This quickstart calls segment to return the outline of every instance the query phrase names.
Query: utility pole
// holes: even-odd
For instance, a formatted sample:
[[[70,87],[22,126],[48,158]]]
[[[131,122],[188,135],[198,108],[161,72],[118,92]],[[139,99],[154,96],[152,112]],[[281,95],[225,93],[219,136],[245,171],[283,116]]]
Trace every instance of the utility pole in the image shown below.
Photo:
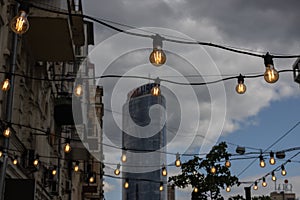
[[[245,192],[246,200],[251,200],[251,187],[244,187]]]
[[[15,33],[13,33],[12,50],[11,63],[10,72],[9,70],[11,80],[10,81],[11,86],[9,90],[7,91],[6,108],[6,122],[9,124],[11,122],[12,116],[13,103],[14,85],[15,76],[14,75],[16,68],[17,55],[18,35]],[[3,163],[0,169],[0,200],[4,200],[5,186],[5,180],[6,172],[8,161],[9,138],[5,137],[4,139],[3,150]],[[18,10],[18,4],[17,6],[16,10],[17,8]]]

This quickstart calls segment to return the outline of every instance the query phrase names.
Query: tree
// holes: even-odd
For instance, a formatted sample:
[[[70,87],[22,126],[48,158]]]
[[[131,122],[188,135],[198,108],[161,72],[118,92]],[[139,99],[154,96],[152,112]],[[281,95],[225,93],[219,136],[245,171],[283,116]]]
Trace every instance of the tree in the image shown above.
[[[265,195],[257,197],[252,197],[252,200],[271,200],[271,197],[269,196],[263,196]]]
[[[221,161],[230,156],[230,155],[227,151],[227,145],[225,142],[221,142],[219,145],[215,145],[207,155],[203,159],[197,156],[190,160],[189,160],[181,165],[181,174],[169,178],[169,182],[171,182],[175,185],[181,188],[184,188],[190,185],[194,188],[198,188],[192,192],[192,200],[204,200],[210,197],[213,199],[224,199],[220,193],[221,189],[232,186],[238,183],[238,179],[236,176],[232,176],[229,168],[220,163]],[[216,169],[216,173],[212,173],[211,170],[213,167]]]

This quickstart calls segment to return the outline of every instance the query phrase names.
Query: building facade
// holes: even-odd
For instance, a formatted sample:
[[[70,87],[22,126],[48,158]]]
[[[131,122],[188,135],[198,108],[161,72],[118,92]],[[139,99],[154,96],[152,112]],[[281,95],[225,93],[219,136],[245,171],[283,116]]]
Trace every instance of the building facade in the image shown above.
[[[122,196],[124,200],[165,200],[167,195],[166,176],[162,176],[162,168],[166,161],[166,155],[160,152],[164,150],[166,139],[166,133],[165,124],[161,124],[166,115],[165,110],[166,104],[164,96],[151,96],[151,90],[154,84],[146,84],[136,89],[129,93],[127,101],[123,107],[123,131],[122,136],[123,154],[126,153],[127,161],[122,164],[123,177],[123,185],[127,181],[129,185],[128,189],[124,188]],[[163,107],[164,109],[154,108],[158,105]],[[161,183],[165,189],[160,190]]]
[[[4,178],[5,187],[0,185],[3,192],[0,199],[17,199],[15,195],[22,195],[24,199],[46,200],[50,199],[71,200],[78,200],[87,199],[100,200],[104,199],[103,188],[103,164],[93,157],[81,140],[80,129],[86,135],[92,135],[97,136],[97,145],[101,144],[103,106],[102,101],[103,89],[96,86],[94,81],[83,81],[84,92],[82,97],[74,97],[73,92],[76,84],[74,80],[78,74],[81,78],[93,76],[94,67],[86,58],[88,54],[88,46],[93,44],[93,24],[85,21],[79,16],[72,16],[71,14],[82,14],[82,5],[81,0],[74,1],[52,0],[35,0],[25,1],[34,5],[29,8],[28,19],[30,26],[28,31],[22,35],[16,35],[10,28],[10,21],[18,13],[19,1],[7,0],[0,0],[0,83],[9,77],[11,85],[9,91],[0,91],[0,117],[1,133],[9,127],[11,131],[10,137],[5,137],[1,134],[0,138],[2,154],[0,160],[1,172]],[[80,102],[78,109],[82,119],[90,119],[74,123],[74,115],[71,102]],[[63,149],[68,142],[71,147],[71,153],[66,153]],[[96,117],[89,118],[91,110],[96,110]],[[94,176],[95,181],[89,182],[90,175]],[[97,151],[101,153],[101,145],[97,147]],[[58,10],[64,14],[54,13]],[[37,158],[37,165],[33,164]],[[78,165],[78,171],[74,171]],[[6,168],[5,159],[8,163]]]

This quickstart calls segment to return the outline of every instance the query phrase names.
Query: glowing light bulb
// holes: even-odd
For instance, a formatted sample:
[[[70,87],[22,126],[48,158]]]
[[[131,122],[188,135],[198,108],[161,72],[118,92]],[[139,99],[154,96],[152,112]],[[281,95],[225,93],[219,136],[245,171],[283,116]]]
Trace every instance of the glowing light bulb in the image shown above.
[[[228,160],[226,160],[225,165],[228,169],[229,168],[231,167],[231,162]]]
[[[90,184],[91,183],[94,183],[95,179],[94,176],[91,176],[89,179]]]
[[[263,168],[266,166],[265,162],[262,155],[260,155],[260,167]]]
[[[4,91],[8,91],[10,88],[10,79],[6,78],[2,83],[1,90]]]
[[[287,172],[284,167],[284,165],[282,165],[281,168],[281,172],[282,176],[284,176],[288,173]]]
[[[13,164],[16,165],[18,164],[18,157],[16,155],[15,158],[13,160]]]
[[[160,185],[159,190],[162,191],[164,190],[163,183],[160,183]]]
[[[78,97],[82,96],[83,92],[83,88],[82,84],[77,84],[74,90],[74,95]]]
[[[129,183],[128,179],[126,179],[124,184],[124,188],[127,189],[129,188]]]
[[[211,173],[214,174],[216,173],[216,169],[214,165],[210,170]]]
[[[258,190],[258,186],[256,181],[253,187],[254,190]]]
[[[3,155],[3,152],[1,150],[0,153],[0,159]]]
[[[159,85],[154,86],[151,90],[151,94],[154,96],[159,96],[161,94]]]
[[[52,175],[55,176],[57,174],[57,170],[54,168],[52,171]]]
[[[69,153],[71,151],[71,147],[69,143],[67,142],[64,147],[64,151],[65,153]]]
[[[236,92],[239,94],[244,94],[246,91],[246,85],[244,83],[244,76],[243,76],[240,74],[238,78],[238,85],[236,87]]]
[[[198,192],[198,188],[196,186],[193,191],[196,193]]]
[[[79,171],[79,162],[77,160],[74,167],[74,171],[77,172]]]
[[[6,138],[10,137],[11,133],[11,131],[9,127],[8,127],[4,130],[3,134]]]
[[[29,23],[27,18],[27,14],[24,10],[20,10],[19,14],[12,19],[10,23],[11,30],[15,32],[17,34],[21,34],[19,35],[23,34],[28,31],[29,27]]]
[[[272,181],[276,181],[277,179],[273,170],[272,175]]]
[[[124,162],[128,161],[127,160],[126,152],[124,150],[121,157],[121,161]]]
[[[274,157],[274,152],[271,151],[270,153],[270,157],[269,162],[272,166],[273,165],[277,162],[276,161]]]
[[[226,192],[230,192],[231,191],[231,187],[229,186],[226,187]]]
[[[162,167],[162,176],[167,176],[167,171],[166,167]]]
[[[33,162],[33,164],[36,168],[39,164],[39,156],[37,154],[36,157]]]
[[[265,187],[267,186],[267,183],[264,177],[263,179],[262,186]]]
[[[150,55],[149,59],[152,65],[156,66],[157,67],[161,66],[161,65],[165,64],[166,60],[166,56],[163,50],[162,49],[154,48],[151,54]]]
[[[176,157],[175,166],[178,167],[182,166],[181,165],[180,156],[178,152],[176,155]]]
[[[114,174],[117,175],[121,174],[120,173],[120,164],[118,164],[116,169],[114,170]]]
[[[264,74],[264,78],[266,82],[271,83],[275,83],[279,78],[279,74],[274,67],[273,60],[272,61],[272,57],[268,52],[264,57],[264,62],[266,69],[265,73]]]

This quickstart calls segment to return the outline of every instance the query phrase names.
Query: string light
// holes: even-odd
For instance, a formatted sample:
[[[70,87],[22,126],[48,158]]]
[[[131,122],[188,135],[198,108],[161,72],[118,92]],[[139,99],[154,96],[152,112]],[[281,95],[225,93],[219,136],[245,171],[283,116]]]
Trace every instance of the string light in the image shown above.
[[[161,171],[162,175],[163,176],[167,176],[167,170],[165,166],[163,166]]]
[[[57,167],[55,165],[52,170],[52,174],[54,177],[57,173]]]
[[[264,77],[265,81],[269,83],[273,83],[277,82],[277,81],[279,78],[279,74],[274,67],[272,56],[268,53],[264,56],[264,61],[266,69],[265,74],[264,72]]]
[[[122,154],[121,159],[122,162],[126,162],[127,161],[126,150],[123,150]]]
[[[265,187],[267,186],[267,183],[265,177],[263,177],[262,181],[263,179],[262,186]]]
[[[16,156],[18,155],[14,156],[13,163],[15,165],[19,164],[18,163],[18,156]]]
[[[4,130],[3,135],[4,137],[9,138],[11,134],[11,130],[10,127],[8,127]]]
[[[230,192],[231,191],[231,187],[229,186],[226,187],[226,192]]]
[[[127,178],[124,183],[124,188],[127,189],[129,188],[129,180]]]
[[[66,143],[64,147],[64,151],[65,153],[69,153],[71,150],[70,142],[70,138],[67,138],[66,141]]]
[[[214,174],[216,173],[216,169],[214,165],[210,170],[211,173]]]
[[[195,186],[193,192],[197,193],[198,192],[198,188],[196,187]]]
[[[276,181],[277,179],[275,175],[275,172],[273,170],[271,174],[272,175],[272,179],[271,177],[272,181]]]
[[[39,164],[39,155],[37,153],[36,156],[33,162],[33,164],[36,168]]]
[[[258,186],[256,180],[253,187],[254,190],[258,190]]]
[[[182,166],[181,165],[180,154],[178,153],[177,152],[176,157],[175,166],[178,167]]]
[[[264,159],[262,155],[259,156],[260,162],[260,167],[263,168],[266,166]]]
[[[114,174],[117,175],[121,174],[120,173],[120,164],[117,164],[117,168],[114,170]]]
[[[89,183],[94,183],[95,181],[95,174],[94,173],[90,173],[89,179]]]
[[[163,38],[159,35],[157,33],[154,37],[153,35],[153,50],[150,55],[149,58],[151,64],[157,67],[161,66],[161,65],[165,64],[166,60],[166,56],[163,50],[162,49],[162,42]]]
[[[159,190],[162,191],[164,190],[164,187],[162,181],[160,184]]]
[[[158,78],[156,78],[154,85],[154,87],[152,87],[151,92],[152,95],[155,96],[159,96],[161,94],[160,87],[160,79]]]
[[[83,93],[83,88],[82,81],[83,80],[79,79],[76,84],[75,88],[74,89],[74,95],[77,97],[81,97]]]
[[[282,176],[284,176],[288,173],[287,172],[285,169],[284,165],[281,165],[281,172]]]
[[[244,76],[243,76],[240,74],[238,78],[238,82],[237,80],[238,83],[236,87],[236,92],[239,94],[244,94],[246,91],[246,85],[244,83]]]
[[[9,90],[10,88],[10,80],[11,79],[7,78],[2,82],[1,89],[1,90],[5,92]]]
[[[3,153],[1,149],[0,152],[0,159],[3,155]]]
[[[10,23],[10,27],[12,31],[13,31],[17,34],[23,34],[27,32],[29,28],[29,23],[27,17],[27,13],[29,13],[29,7],[26,3],[22,3],[21,5],[20,3],[19,11],[18,15],[13,18]]]
[[[75,162],[74,171],[77,172],[79,171],[79,161],[77,161]]]
[[[225,164],[225,165],[228,169],[229,168],[231,167],[231,163],[228,156],[225,156],[225,161],[226,159]]]
[[[270,157],[269,162],[272,166],[273,165],[277,162],[276,161],[274,157],[274,152],[271,151],[270,153]]]

